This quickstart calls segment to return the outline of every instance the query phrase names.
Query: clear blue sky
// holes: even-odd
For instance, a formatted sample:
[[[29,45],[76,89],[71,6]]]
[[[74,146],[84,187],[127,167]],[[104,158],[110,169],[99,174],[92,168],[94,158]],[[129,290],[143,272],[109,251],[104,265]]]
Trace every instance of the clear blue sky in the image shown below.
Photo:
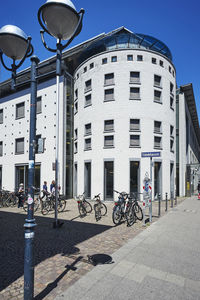
[[[85,0],[74,0],[73,2],[77,10],[84,7],[85,11],[83,28],[78,37],[76,37],[70,47],[93,37],[103,32],[107,33],[119,27],[124,26],[130,30],[137,33],[143,33],[157,38],[164,42],[172,52],[173,60],[177,73],[177,82],[178,86],[189,83],[193,84],[198,114],[200,119],[200,21],[200,0],[170,0],[166,1],[154,0],[139,0],[141,1],[129,0],[120,1],[112,0],[103,0],[99,1]],[[17,26],[24,30],[27,35],[31,35],[36,55],[43,60],[53,55],[43,47],[40,37],[40,27],[37,18],[37,12],[40,6],[46,2],[42,0],[20,0],[16,1],[12,0],[5,0],[1,6],[0,15],[0,27],[7,24],[12,24]],[[0,73],[0,81],[10,77],[9,73],[4,71],[1,66]],[[24,68],[29,66],[29,58],[22,67]],[[55,40],[52,38],[51,46],[55,45]]]

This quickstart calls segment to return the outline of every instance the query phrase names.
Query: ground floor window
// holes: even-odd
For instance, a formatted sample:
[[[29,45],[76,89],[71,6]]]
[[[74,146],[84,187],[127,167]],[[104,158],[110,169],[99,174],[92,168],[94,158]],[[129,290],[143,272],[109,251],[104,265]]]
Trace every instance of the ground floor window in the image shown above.
[[[140,185],[139,187],[140,177],[140,162],[138,161],[130,161],[130,194],[132,193],[136,193],[140,191]]]
[[[114,180],[114,162],[112,161],[105,161],[104,164],[104,196],[105,200],[113,200],[113,196]]]
[[[84,183],[85,191],[84,189],[85,193],[86,198],[91,198],[91,162],[85,162],[84,177],[85,182]]]
[[[154,162],[154,198],[157,198],[159,193],[161,193],[162,189],[162,166],[161,162]]]
[[[75,163],[74,166],[74,196],[77,196],[77,187],[78,173],[77,163]]]
[[[15,188],[18,189],[18,188],[21,182],[22,183],[24,184],[25,189],[28,189],[28,165],[19,165],[21,166],[16,166],[15,169],[16,180],[15,181]],[[35,165],[35,173],[34,186],[39,189],[40,189],[40,165]]]

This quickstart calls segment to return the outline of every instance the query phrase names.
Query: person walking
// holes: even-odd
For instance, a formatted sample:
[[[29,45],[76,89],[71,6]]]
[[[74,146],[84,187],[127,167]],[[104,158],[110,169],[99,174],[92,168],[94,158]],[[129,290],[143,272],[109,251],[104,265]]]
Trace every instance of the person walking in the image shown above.
[[[17,196],[19,200],[18,204],[18,208],[23,207],[24,197],[24,184],[22,183],[20,183],[19,188],[17,194]]]
[[[47,195],[50,194],[48,192],[47,181],[44,181],[43,187],[42,190],[43,194],[42,199]]]

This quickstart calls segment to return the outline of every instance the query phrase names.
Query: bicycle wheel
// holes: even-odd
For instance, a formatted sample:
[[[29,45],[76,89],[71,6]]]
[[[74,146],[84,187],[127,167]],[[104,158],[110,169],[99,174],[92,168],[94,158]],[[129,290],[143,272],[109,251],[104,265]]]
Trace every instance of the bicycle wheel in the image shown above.
[[[105,216],[107,213],[107,208],[105,204],[103,203],[101,203],[101,216]]]
[[[78,207],[79,213],[81,218],[86,216],[87,213],[85,208],[82,203],[78,203]]]
[[[58,201],[58,205],[57,206],[58,212],[63,212],[66,206],[66,201],[62,199],[59,199]]]
[[[42,201],[41,208],[41,212],[43,215],[47,215],[49,213],[51,206],[50,208],[50,204],[49,201]]]
[[[88,201],[84,200],[83,204],[87,213],[91,213],[92,211],[92,206]]]
[[[40,199],[38,196],[36,199],[35,197],[34,204],[34,211],[35,213],[38,209],[40,204]]]
[[[122,218],[121,209],[120,205],[118,205],[114,207],[113,210],[112,215],[112,219],[114,224],[117,225],[120,223]]]
[[[134,209],[132,206],[130,206],[127,211],[126,214],[127,227],[128,226],[132,226],[136,221],[136,217]]]
[[[141,208],[138,203],[135,203],[133,206],[133,208],[135,212],[136,218],[141,221],[143,218],[143,213]]]
[[[100,220],[102,215],[101,214],[101,208],[99,203],[95,203],[97,204],[94,204],[95,217],[96,221],[99,221]]]

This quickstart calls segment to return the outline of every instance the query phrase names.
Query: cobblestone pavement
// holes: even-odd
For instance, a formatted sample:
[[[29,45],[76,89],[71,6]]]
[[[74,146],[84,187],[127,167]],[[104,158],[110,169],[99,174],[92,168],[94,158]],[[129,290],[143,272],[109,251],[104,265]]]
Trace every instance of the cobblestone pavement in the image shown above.
[[[115,227],[112,222],[112,214],[113,202],[106,202],[108,209],[108,214],[97,222],[95,220],[94,211],[90,214],[83,218],[80,218],[78,213],[76,200],[68,200],[65,212],[59,214],[59,220],[64,221],[64,225],[58,229],[53,229],[52,225],[54,216],[53,212],[47,216],[42,216],[40,212],[36,212],[35,217],[37,225],[35,230],[34,251],[35,277],[34,290],[35,300],[45,299],[52,300],[64,291],[83,275],[94,267],[88,262],[87,255],[91,255],[101,253],[110,255],[140,232],[145,229],[141,221],[137,221],[132,227],[127,227],[125,223]],[[0,227],[1,225],[0,237],[0,300],[18,300],[23,299],[23,278],[24,256],[24,231],[23,226],[25,218],[25,213],[22,209],[14,208],[0,208]],[[157,220],[158,216],[158,203],[153,201],[153,222]],[[161,202],[161,215],[165,214],[165,201]],[[178,199],[179,204],[183,199]],[[171,203],[168,202],[168,208]]]

